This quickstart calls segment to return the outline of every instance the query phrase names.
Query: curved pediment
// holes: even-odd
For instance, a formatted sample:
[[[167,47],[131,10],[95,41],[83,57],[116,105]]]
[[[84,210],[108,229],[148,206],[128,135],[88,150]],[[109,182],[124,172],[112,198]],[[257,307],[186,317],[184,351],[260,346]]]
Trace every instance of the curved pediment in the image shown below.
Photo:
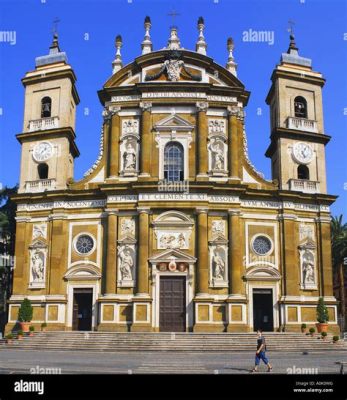
[[[134,62],[125,66],[118,71],[105,83],[104,88],[108,88],[120,86],[129,86],[141,83],[146,83],[150,84],[157,83],[169,83],[173,82],[178,83],[191,82],[195,84],[200,83],[205,83],[218,86],[222,86],[235,87],[244,89],[242,82],[226,69],[220,65],[214,62],[212,58],[195,52],[181,49],[177,50],[165,50],[154,51],[136,58]]]
[[[264,266],[254,266],[250,268],[249,268],[244,278],[247,280],[268,281],[277,281],[281,279],[281,276],[278,270],[272,267]]]
[[[101,274],[100,269],[95,266],[96,265],[82,263],[84,264],[74,265],[73,267],[69,268],[64,277],[67,280],[96,280],[101,279]]]
[[[153,225],[156,226],[165,226],[176,227],[191,226],[193,225],[193,221],[185,214],[181,212],[173,210],[174,211],[167,211],[161,214],[153,221]]]

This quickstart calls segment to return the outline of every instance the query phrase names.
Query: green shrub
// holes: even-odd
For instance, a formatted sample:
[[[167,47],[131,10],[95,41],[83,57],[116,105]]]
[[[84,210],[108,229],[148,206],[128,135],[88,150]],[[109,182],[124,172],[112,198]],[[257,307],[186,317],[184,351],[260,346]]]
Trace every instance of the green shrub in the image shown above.
[[[34,332],[35,331],[35,327],[34,326],[30,326],[29,329],[30,332]]]
[[[6,339],[11,340],[13,339],[13,335],[14,334],[10,333],[6,335]]]
[[[41,325],[41,328],[43,328],[47,327],[47,323],[45,322],[44,321]]]
[[[333,335],[333,341],[335,342],[339,340],[340,339],[339,336],[335,335],[334,337]]]
[[[301,326],[301,329],[306,329],[307,327],[307,326],[304,322]]]
[[[18,330],[17,335],[19,336],[23,336],[23,331],[22,330]]]
[[[327,335],[327,332],[321,332],[321,336],[324,337],[328,336]]]
[[[326,323],[329,321],[329,317],[327,308],[325,305],[323,297],[320,297],[318,302],[317,309],[317,321],[320,323]]]
[[[32,320],[33,312],[33,308],[29,299],[25,298],[22,302],[18,313],[18,320],[21,322],[29,322]]]
[[[315,332],[315,327],[314,329],[313,327],[309,329],[309,331],[311,334]]]

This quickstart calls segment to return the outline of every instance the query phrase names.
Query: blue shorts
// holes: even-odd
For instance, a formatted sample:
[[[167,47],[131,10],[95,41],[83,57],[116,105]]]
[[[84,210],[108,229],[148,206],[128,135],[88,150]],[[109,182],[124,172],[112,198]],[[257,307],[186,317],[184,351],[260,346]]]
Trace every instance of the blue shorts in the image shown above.
[[[261,359],[267,366],[268,362],[268,359],[266,358],[265,351],[262,351],[258,354],[256,354],[255,359],[255,365],[259,365]]]

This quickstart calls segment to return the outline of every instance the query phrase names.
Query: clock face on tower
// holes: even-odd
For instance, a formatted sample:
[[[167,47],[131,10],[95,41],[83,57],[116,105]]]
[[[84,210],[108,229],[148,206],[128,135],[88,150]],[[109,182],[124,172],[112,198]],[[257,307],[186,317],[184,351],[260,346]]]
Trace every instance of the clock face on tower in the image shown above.
[[[36,144],[33,151],[33,157],[36,161],[40,162],[48,160],[52,155],[53,153],[53,148],[51,144],[47,142],[43,142]]]
[[[296,143],[293,147],[293,156],[294,158],[297,162],[306,164],[310,162],[312,160],[313,156],[313,151],[312,147],[308,144],[307,143],[299,142],[300,143]]]

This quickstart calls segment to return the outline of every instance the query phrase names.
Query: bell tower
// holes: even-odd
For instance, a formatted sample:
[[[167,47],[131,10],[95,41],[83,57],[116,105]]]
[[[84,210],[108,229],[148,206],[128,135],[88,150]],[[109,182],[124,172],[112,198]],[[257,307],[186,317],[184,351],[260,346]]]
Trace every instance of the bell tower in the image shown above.
[[[35,70],[28,72],[22,80],[25,90],[25,99],[23,132],[16,136],[22,146],[20,181],[19,192],[40,192],[66,189],[68,182],[73,178],[74,160],[79,154],[75,141],[75,123],[76,107],[80,101],[75,86],[76,77],[72,68],[67,62],[67,57],[65,52],[60,51],[56,32],[48,55],[37,57],[35,61]]]
[[[290,34],[290,46],[287,52],[282,54],[280,64],[276,66],[271,77],[272,85],[266,99],[266,103],[270,106],[271,143],[265,155],[271,159],[272,165],[272,178],[278,180],[280,189],[285,190],[299,191],[307,193],[326,193],[325,145],[329,142],[330,136],[325,135],[323,122],[322,91],[325,81],[322,74],[313,70],[311,60],[300,56],[295,42],[294,35]]]

